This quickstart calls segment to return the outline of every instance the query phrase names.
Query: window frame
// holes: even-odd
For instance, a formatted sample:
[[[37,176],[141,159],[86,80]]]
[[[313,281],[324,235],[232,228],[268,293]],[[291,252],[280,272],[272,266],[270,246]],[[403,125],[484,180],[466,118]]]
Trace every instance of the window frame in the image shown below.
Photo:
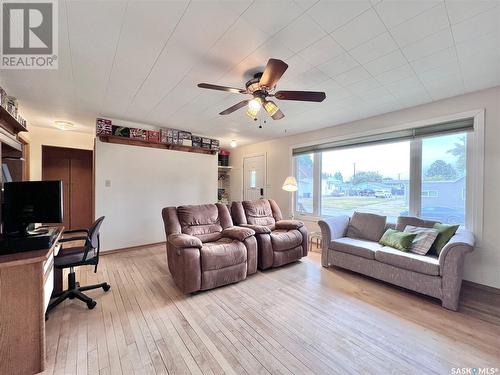
[[[321,163],[320,158],[318,153],[313,153],[313,187],[312,191],[313,205],[313,213],[308,213],[295,210],[297,209],[296,205],[298,201],[297,192],[292,193],[292,212],[293,216],[299,216],[303,218],[309,218],[309,220],[313,220],[320,216],[319,209],[320,202],[316,198],[318,195],[318,184],[319,186],[319,193],[321,190],[321,181],[317,178],[321,176]],[[297,159],[292,156],[292,175],[297,178]]]
[[[331,138],[323,138],[320,142],[331,142],[349,139],[355,137],[375,135],[387,132],[427,126],[448,121],[462,120],[473,117],[474,131],[467,133],[466,154],[466,168],[467,172],[466,177],[465,227],[473,232],[478,243],[482,240],[483,230],[483,205],[484,165],[484,108],[439,117],[362,132]],[[420,216],[421,209],[422,177],[422,140],[417,138],[410,141],[410,172],[409,195],[409,214],[413,216]],[[313,183],[313,213],[308,215],[295,211],[296,193],[291,195],[292,214],[299,219],[313,222],[318,220],[323,216],[320,211],[321,203],[321,153],[313,153],[314,174]],[[290,146],[289,153],[291,160],[291,172],[295,177],[295,159],[292,154],[293,149],[317,144],[317,141],[303,143]]]

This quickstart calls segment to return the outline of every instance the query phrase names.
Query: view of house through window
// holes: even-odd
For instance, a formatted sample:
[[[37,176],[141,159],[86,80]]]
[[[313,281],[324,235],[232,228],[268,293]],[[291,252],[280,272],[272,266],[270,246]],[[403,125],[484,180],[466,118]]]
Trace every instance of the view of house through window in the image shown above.
[[[421,210],[421,217],[442,222],[453,223],[465,225],[465,199],[466,177],[466,133],[461,133],[428,138],[422,140],[422,187]]]
[[[345,214],[350,215],[355,211],[360,211],[386,215],[394,221],[402,211],[408,210],[408,187],[410,155],[410,141],[403,141],[394,143],[365,146],[335,150],[322,153],[321,188],[321,215],[332,215]]]
[[[334,149],[316,154],[311,153],[295,156],[295,170],[298,186],[296,197],[296,212],[323,216],[342,215],[350,215],[355,211],[360,211],[384,215],[393,223],[399,215],[411,215],[420,212],[419,217],[442,222],[465,225],[466,177],[466,148],[467,134],[463,132],[416,139]],[[410,179],[410,162],[421,163],[421,179],[415,182]],[[421,194],[411,202],[410,193],[412,186],[415,192],[420,184]],[[316,182],[321,193],[318,198],[314,194]],[[411,149],[412,142],[422,146]],[[315,167],[319,170],[315,178]]]

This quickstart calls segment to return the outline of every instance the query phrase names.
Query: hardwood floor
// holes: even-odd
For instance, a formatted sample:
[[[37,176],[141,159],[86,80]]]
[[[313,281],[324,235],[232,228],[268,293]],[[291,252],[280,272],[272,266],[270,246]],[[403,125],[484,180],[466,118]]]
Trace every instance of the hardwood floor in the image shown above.
[[[99,302],[95,310],[87,310],[86,305],[76,300],[66,301],[52,312],[47,323],[48,363],[46,374],[141,374],[145,373],[174,374],[313,374],[450,374],[455,367],[500,367],[500,310],[479,308],[474,296],[468,295],[463,308],[457,313],[443,309],[437,301],[339,269],[325,269],[320,266],[319,254],[313,253],[303,261],[271,271],[259,272],[243,282],[190,296],[181,295],[174,285],[167,268],[166,253],[163,245],[102,256],[97,275],[90,266],[78,272],[77,278],[82,285],[106,281],[113,286],[107,294],[100,290],[87,292]],[[500,296],[492,294],[485,298],[496,299]],[[498,301],[492,301],[491,306],[498,306]]]

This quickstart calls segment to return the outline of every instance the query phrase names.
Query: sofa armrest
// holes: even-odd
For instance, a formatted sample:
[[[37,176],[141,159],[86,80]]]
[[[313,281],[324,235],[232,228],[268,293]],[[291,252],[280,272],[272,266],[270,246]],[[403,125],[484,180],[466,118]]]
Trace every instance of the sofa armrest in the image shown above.
[[[468,231],[463,230],[456,233],[444,247],[440,253],[439,258],[440,274],[442,278],[442,306],[448,309],[456,311],[459,306],[459,300],[461,287],[463,276],[463,267],[466,254],[473,251],[474,247],[474,237],[472,233]]]
[[[344,237],[346,233],[349,222],[349,216],[345,215],[341,215],[339,216],[334,216],[324,219],[318,221],[318,224],[321,230],[323,246],[325,245],[328,246],[332,240]]]
[[[269,227],[260,225],[242,224],[238,225],[241,227],[252,229],[255,233],[256,234],[269,234],[271,233],[271,229]]]
[[[303,226],[304,226],[304,223],[300,221],[296,220],[280,220],[275,223],[276,229],[288,229],[286,230],[294,229],[298,229]]]
[[[350,218],[346,215],[342,215],[338,216],[333,216],[317,221],[320,228],[322,237],[322,250],[321,259],[323,267],[329,267],[329,246],[332,240],[340,238],[345,236],[349,222]]]
[[[185,234],[173,234],[168,237],[168,242],[172,245],[177,248],[201,248],[202,244],[201,240],[197,237]]]
[[[221,236],[226,237],[243,242],[245,239],[254,235],[255,235],[255,231],[254,230],[250,228],[237,226],[233,226],[225,229],[221,232]]]
[[[448,270],[459,268],[455,264],[466,254],[473,251],[475,241],[472,232],[465,230],[461,230],[457,232],[443,248],[440,253],[439,258],[440,271],[441,275]]]

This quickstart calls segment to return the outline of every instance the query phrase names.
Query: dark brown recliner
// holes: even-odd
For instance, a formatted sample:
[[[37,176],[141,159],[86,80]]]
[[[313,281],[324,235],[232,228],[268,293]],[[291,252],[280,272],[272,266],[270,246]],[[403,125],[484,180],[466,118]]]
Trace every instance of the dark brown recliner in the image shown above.
[[[208,204],[206,205],[189,205],[177,207],[165,207],[162,212],[167,240],[166,249],[167,247],[168,266],[176,284],[184,294],[209,289],[243,280],[249,275],[255,273],[257,269],[257,245],[253,230],[249,228],[234,227],[228,208],[222,204]]]
[[[274,200],[269,200],[261,199],[256,201],[233,202],[231,206],[231,213],[234,223],[239,226],[253,229],[256,234],[258,249],[258,269],[265,269],[279,266],[296,261],[307,255],[308,249],[308,233],[306,228],[302,222],[295,220],[283,220],[281,211]]]

